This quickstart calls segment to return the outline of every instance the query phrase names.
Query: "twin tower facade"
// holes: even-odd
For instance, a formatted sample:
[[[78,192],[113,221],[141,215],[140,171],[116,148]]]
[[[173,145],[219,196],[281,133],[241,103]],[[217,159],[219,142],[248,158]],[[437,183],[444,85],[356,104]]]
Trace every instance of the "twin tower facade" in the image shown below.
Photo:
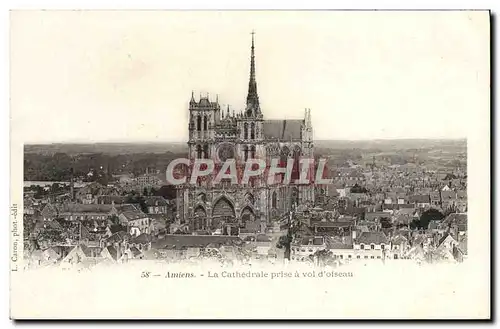
[[[208,96],[196,100],[193,93],[189,105],[189,128],[188,154],[189,160],[204,159],[212,159],[217,169],[228,159],[235,159],[237,166],[241,169],[249,159],[264,159],[268,164],[272,158],[278,158],[285,162],[292,157],[295,163],[294,169],[298,168],[298,162],[301,157],[314,158],[313,132],[310,110],[306,109],[304,118],[297,120],[265,120],[260,106],[256,83],[254,34],[252,33],[250,68],[250,75],[245,109],[236,113],[228,109],[222,109],[217,99],[212,102]],[[232,184],[224,180],[217,184],[209,177],[195,185],[186,184],[178,188],[177,202],[178,224],[184,224],[191,232],[198,231],[214,232],[218,230],[223,234],[231,234],[243,230],[261,232],[274,220],[278,220],[289,212],[295,205],[314,202],[314,187],[312,183],[303,185],[291,184],[276,184],[268,185],[265,178],[251,180],[246,184]]]

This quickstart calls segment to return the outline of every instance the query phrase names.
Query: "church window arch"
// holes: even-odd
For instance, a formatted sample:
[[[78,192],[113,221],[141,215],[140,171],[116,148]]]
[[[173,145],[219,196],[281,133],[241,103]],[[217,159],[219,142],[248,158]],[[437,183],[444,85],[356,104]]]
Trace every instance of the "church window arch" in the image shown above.
[[[254,203],[254,197],[251,193],[247,193],[246,195],[245,193],[245,201],[248,203],[253,205]]]
[[[248,139],[248,123],[245,122],[244,125],[244,137],[242,138],[247,139]]]
[[[201,116],[197,116],[197,131],[201,131],[202,124],[202,120]]]
[[[204,145],[203,153],[203,157],[206,159],[208,159],[209,155],[209,148],[207,144]]]
[[[255,123],[253,122],[251,123],[250,134],[250,139],[253,139],[251,140],[255,139]]]
[[[207,116],[204,116],[204,119],[203,130],[206,130],[204,131],[208,130],[208,120]]]
[[[249,151],[248,146],[245,145],[243,148],[244,156],[244,160],[247,161],[248,159]]]
[[[254,211],[248,206],[244,208],[241,213],[241,223],[244,224],[247,222],[251,222],[255,221],[255,216]]]
[[[234,207],[230,201],[225,197],[221,197],[214,205],[213,209],[212,210],[212,217],[215,217],[223,219],[230,220],[235,218],[235,211]]]
[[[197,159],[201,159],[202,157],[202,149],[201,145],[198,144],[196,148],[196,157]]]

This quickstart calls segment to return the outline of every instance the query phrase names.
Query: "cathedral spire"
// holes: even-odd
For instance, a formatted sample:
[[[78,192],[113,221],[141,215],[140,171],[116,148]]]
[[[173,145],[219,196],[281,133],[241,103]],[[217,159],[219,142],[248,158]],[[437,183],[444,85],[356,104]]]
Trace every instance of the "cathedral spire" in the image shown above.
[[[194,98],[194,91],[192,91],[192,93],[190,103],[195,104],[193,103],[197,103],[196,102]]]
[[[260,113],[260,109],[258,96],[257,91],[257,87],[255,75],[255,66],[254,37],[255,33],[253,30],[251,34],[252,36],[251,54],[250,73],[249,86],[248,91],[246,107],[246,112],[245,110],[247,116],[252,116],[256,115]]]

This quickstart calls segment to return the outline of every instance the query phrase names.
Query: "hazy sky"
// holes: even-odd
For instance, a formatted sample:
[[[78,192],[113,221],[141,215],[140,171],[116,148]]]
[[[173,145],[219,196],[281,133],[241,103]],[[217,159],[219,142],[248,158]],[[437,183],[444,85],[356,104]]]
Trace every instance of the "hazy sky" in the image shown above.
[[[467,138],[468,123],[476,108],[489,106],[489,28],[487,12],[331,12],[276,12],[88,11],[18,11],[11,14],[11,84],[12,130],[19,132],[25,142],[98,141],[187,141],[188,103],[193,89],[198,99],[200,92],[214,98],[218,93],[220,103],[238,111],[244,107],[248,85],[251,31],[255,29],[257,84],[264,118],[303,118],[304,108],[311,108],[315,139],[430,138]]]

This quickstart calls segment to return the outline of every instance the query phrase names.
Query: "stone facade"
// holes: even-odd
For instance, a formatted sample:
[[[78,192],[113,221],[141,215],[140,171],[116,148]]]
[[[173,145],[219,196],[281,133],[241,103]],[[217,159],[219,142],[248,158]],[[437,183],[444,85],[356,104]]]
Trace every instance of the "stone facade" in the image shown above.
[[[252,36],[250,77],[246,109],[236,114],[228,108],[224,111],[217,100],[211,101],[208,96],[201,97],[197,102],[193,94],[189,103],[189,127],[188,156],[191,161],[198,159],[213,159],[217,171],[227,159],[234,159],[237,170],[241,172],[249,159],[265,159],[268,166],[275,157],[283,164],[293,158],[294,166],[292,181],[299,176],[298,164],[301,157],[312,159],[314,155],[313,134],[310,110],[306,109],[304,119],[298,120],[265,120],[259,104],[255,74],[254,40]],[[194,185],[186,184],[178,188],[177,208],[179,224],[188,224],[191,230],[224,230],[229,226],[241,228],[252,227],[257,231],[262,231],[273,219],[277,219],[291,210],[294,205],[306,203],[314,203],[314,188],[312,184],[267,184],[267,175],[263,175],[244,184],[232,184],[227,179],[216,184],[210,176]]]

